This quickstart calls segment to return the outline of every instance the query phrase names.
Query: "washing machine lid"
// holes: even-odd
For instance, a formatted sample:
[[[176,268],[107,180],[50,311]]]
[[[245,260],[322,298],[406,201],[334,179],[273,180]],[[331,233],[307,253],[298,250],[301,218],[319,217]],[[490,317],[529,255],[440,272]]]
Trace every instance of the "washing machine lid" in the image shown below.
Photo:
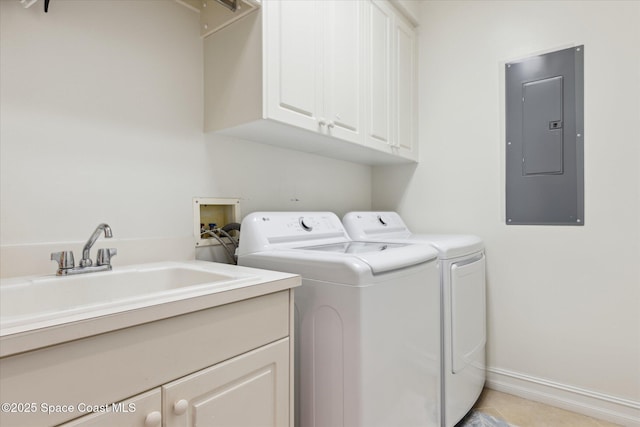
[[[311,246],[299,247],[298,249],[347,254],[362,254],[373,253],[395,248],[406,247],[408,244],[398,243],[368,242],[358,241],[346,241],[344,242]]]
[[[395,270],[408,267],[435,259],[438,254],[429,247],[430,246],[417,244],[378,242],[348,241],[342,242],[300,247],[294,250],[317,252],[321,260],[322,255],[328,255],[350,257],[356,258],[366,263],[374,274]]]
[[[359,247],[356,254],[348,251],[359,246],[336,245],[334,249],[300,248],[279,248],[238,256],[238,265],[298,274],[304,279],[311,279],[343,285],[356,286],[368,286],[388,279],[388,275],[398,274],[400,278],[410,270],[414,274],[422,275],[421,271],[427,271],[437,258],[437,251],[429,245],[424,244],[393,246],[383,243],[377,243],[371,246],[376,250],[366,251]]]

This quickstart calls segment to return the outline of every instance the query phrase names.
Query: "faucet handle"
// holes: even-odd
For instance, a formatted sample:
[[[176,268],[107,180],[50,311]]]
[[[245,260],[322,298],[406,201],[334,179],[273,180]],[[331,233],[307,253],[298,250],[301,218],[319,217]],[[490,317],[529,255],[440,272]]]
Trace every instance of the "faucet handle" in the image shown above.
[[[57,261],[59,270],[64,270],[74,268],[75,264],[73,252],[71,251],[63,251],[51,253],[51,260]]]
[[[97,266],[108,265],[110,265],[111,259],[113,256],[117,255],[117,250],[116,248],[112,248],[104,249],[106,248],[102,248],[98,250],[96,261]]]

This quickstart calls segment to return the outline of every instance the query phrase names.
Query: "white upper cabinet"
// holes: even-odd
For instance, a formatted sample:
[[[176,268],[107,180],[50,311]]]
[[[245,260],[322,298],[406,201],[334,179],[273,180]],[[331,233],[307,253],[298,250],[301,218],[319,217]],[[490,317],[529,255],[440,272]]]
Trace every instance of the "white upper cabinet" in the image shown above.
[[[367,105],[366,138],[367,143],[382,149],[393,144],[392,127],[392,121],[394,109],[392,104],[394,100],[392,92],[393,85],[392,66],[392,60],[393,10],[387,2],[373,1],[366,6],[366,38],[368,43],[366,47],[366,67],[367,73],[366,96],[368,100]]]
[[[323,2],[325,8],[323,28],[324,32],[323,66],[322,65],[324,96],[323,111],[328,133],[337,138],[354,142],[361,142],[363,138],[364,116],[363,112],[364,104],[363,92],[364,88],[363,79],[363,49],[362,18],[363,2],[357,1],[338,1]]]
[[[267,51],[265,58],[267,76],[266,117],[302,128],[354,142],[360,142],[362,121],[361,106],[361,35],[359,30],[361,18],[361,1],[283,1],[270,3],[264,7]]]
[[[321,22],[318,18],[321,6],[317,1],[275,1],[263,6],[264,19],[265,53],[264,61],[266,65],[266,117],[309,130],[318,131],[322,106],[322,75],[321,64],[322,32]]]
[[[397,16],[394,22],[394,50],[395,58],[393,62],[395,69],[395,74],[393,81],[395,86],[392,92],[395,96],[394,104],[396,112],[394,121],[395,125],[394,133],[395,137],[391,144],[398,150],[398,155],[418,161],[417,144],[417,112],[418,108],[417,101],[417,43],[415,30],[404,18]]]
[[[417,48],[415,30],[407,20],[402,16],[386,1],[374,0],[366,3],[365,15],[366,19],[365,30],[367,34],[366,59],[366,88],[367,96],[365,141],[367,145],[383,150],[387,150],[400,157],[417,161],[417,82],[416,66]]]
[[[336,158],[368,164],[400,163],[417,160],[415,149],[415,129],[403,129],[405,125],[415,126],[415,31],[388,2],[382,1],[309,0],[301,1],[284,1],[264,0],[260,11],[249,15],[205,39],[205,130]],[[401,77],[410,79],[400,83]],[[400,60],[408,64],[396,64]]]

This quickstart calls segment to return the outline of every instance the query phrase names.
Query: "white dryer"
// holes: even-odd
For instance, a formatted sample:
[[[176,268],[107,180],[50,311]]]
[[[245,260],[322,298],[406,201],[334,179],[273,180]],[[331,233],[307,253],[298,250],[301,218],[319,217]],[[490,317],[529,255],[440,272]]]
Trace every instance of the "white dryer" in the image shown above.
[[[397,212],[350,212],[343,217],[343,224],[350,237],[356,240],[363,239],[390,242],[414,243],[419,242],[428,243],[438,250],[441,293],[441,375],[440,379],[441,423],[442,427],[453,427],[472,408],[483,388],[486,376],[485,352],[486,332],[485,260],[483,243],[479,237],[468,235],[436,235],[411,233]]]
[[[439,276],[437,268],[437,251],[425,244],[358,242],[350,240],[337,216],[328,212],[259,212],[248,215],[242,222],[238,259],[239,265],[296,273],[302,276],[302,286],[295,291],[296,327],[296,425],[303,427],[407,427],[439,425]]]

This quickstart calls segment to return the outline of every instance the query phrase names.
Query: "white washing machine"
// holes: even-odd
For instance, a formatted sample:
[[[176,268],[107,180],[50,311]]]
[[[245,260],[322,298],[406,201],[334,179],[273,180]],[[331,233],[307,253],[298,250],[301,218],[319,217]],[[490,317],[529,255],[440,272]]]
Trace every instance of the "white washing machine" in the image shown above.
[[[296,425],[303,427],[410,427],[439,425],[439,276],[437,265],[437,251],[425,244],[358,242],[350,240],[337,215],[327,212],[257,212],[244,217],[237,261],[241,265],[300,274],[303,285],[295,290],[296,324],[296,416]]]
[[[435,235],[411,233],[397,212],[349,212],[343,219],[343,224],[350,237],[356,240],[360,239],[408,243],[427,242],[439,251],[438,260],[440,272],[441,300],[441,362],[441,426],[452,427],[472,408],[483,388],[486,376],[485,365],[486,325],[485,270],[484,245],[479,237],[468,235]]]

